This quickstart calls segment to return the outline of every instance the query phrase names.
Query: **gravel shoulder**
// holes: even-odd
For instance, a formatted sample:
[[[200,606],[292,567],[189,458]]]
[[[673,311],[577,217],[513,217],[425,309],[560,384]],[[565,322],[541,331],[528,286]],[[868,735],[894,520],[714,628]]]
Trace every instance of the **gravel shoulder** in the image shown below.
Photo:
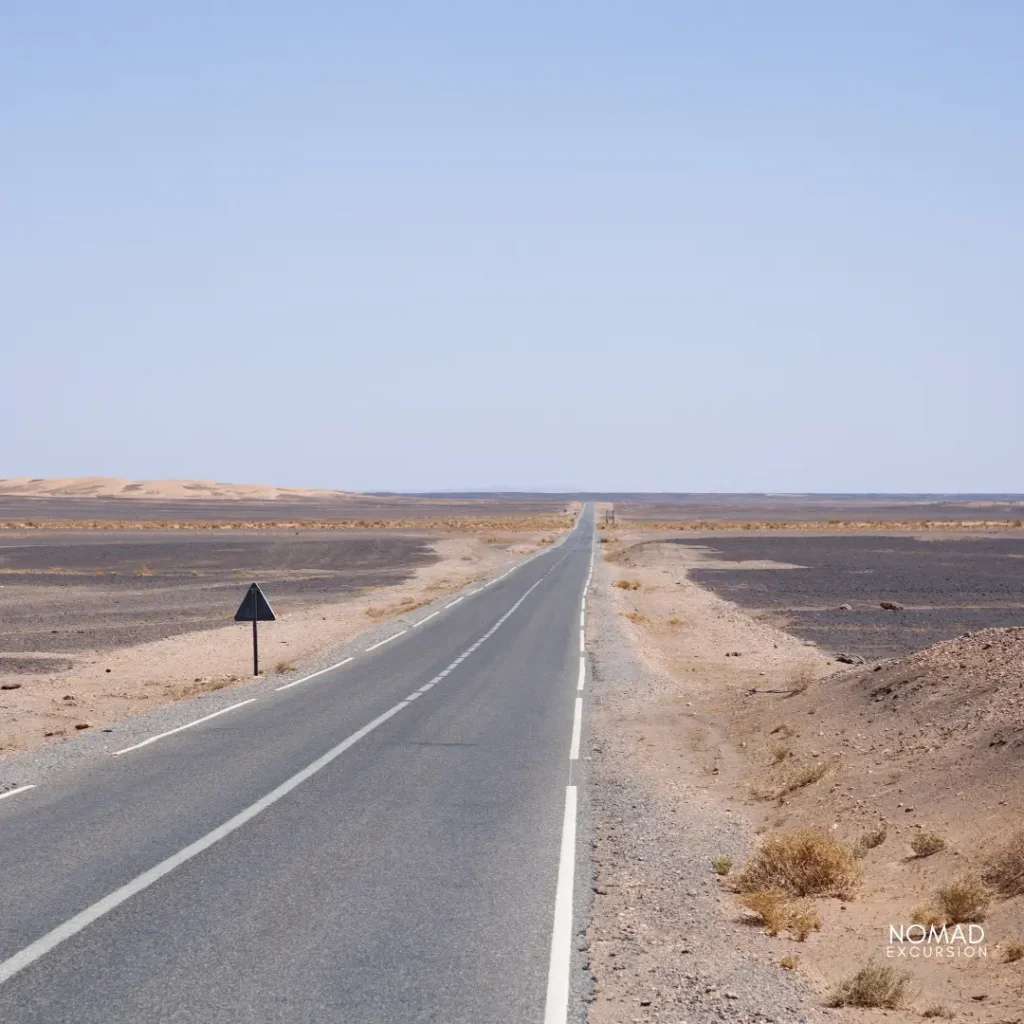
[[[613,584],[620,573],[599,558],[588,606],[588,648],[593,677],[589,723],[594,896],[588,940],[590,963],[595,988],[588,1018],[591,1024],[615,1024],[619,1022],[814,1021],[824,1017],[809,989],[791,972],[780,967],[778,947],[739,917],[711,868],[712,857],[727,855],[739,863],[755,845],[754,825],[737,806],[717,793],[710,784],[732,755],[688,710],[691,691],[703,693],[705,679],[687,686],[646,658]],[[790,638],[781,659],[797,663],[816,660],[799,641]]]

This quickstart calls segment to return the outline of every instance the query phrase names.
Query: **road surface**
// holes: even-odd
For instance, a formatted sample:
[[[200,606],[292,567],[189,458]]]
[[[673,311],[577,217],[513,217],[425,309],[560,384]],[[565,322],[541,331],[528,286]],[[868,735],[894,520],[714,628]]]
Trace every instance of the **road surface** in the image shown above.
[[[152,1024],[156,1022],[342,1022],[470,1024],[559,1024],[566,1019],[573,907],[578,756],[584,683],[582,615],[593,555],[593,507],[587,506],[576,529],[561,544],[347,663],[196,725],[90,763],[87,767],[0,800],[0,1019],[6,1024]]]

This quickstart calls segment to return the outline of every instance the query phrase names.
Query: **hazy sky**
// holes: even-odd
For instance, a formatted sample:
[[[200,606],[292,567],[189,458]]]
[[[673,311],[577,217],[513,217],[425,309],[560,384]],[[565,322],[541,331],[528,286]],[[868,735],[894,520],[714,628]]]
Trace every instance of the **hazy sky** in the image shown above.
[[[171,477],[368,489],[423,489],[491,486],[653,490],[1024,491],[1024,63],[1024,4],[977,1],[560,3],[104,2],[5,0],[0,6],[0,475]]]

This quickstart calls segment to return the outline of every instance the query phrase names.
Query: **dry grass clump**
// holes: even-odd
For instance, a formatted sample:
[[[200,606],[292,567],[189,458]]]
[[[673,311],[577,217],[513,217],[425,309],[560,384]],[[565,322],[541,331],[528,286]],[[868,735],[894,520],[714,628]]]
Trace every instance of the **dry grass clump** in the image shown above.
[[[813,829],[799,829],[766,838],[757,852],[750,858],[737,880],[737,888],[743,892],[773,891],[800,897],[821,895],[851,898],[860,880],[861,872],[851,852],[826,833]]]
[[[946,840],[936,833],[923,831],[915,833],[911,839],[910,844],[916,858],[925,858],[941,851],[946,848]]]
[[[982,922],[985,918],[991,902],[991,893],[979,877],[965,873],[944,886],[939,888],[935,895],[935,906],[945,916],[947,924],[970,923]]]
[[[871,960],[862,969],[833,988],[828,997],[827,1005],[833,1007],[850,1007],[896,1009],[905,1005],[911,996],[911,976],[909,971],[897,969]]]
[[[976,875],[963,874],[937,890],[929,904],[915,908],[911,914],[912,922],[929,928],[968,923],[979,923],[985,920],[991,901],[991,891]]]
[[[755,784],[752,788],[752,792],[755,797],[762,800],[781,799],[794,792],[820,781],[829,772],[829,765],[825,763],[814,763],[805,765],[798,765],[774,781],[763,784]]]
[[[928,1005],[922,1011],[922,1016],[926,1018],[931,1018],[954,1019],[955,1013],[951,1008],[944,1004],[935,1002]]]
[[[786,696],[791,697],[804,693],[809,687],[814,680],[812,672],[808,667],[797,669],[790,678]]]
[[[779,962],[780,967],[787,970],[794,970],[799,966],[800,960],[798,956],[791,955],[782,958]]]
[[[764,925],[767,933],[773,936],[787,930],[796,941],[804,941],[811,931],[820,930],[822,923],[819,915],[813,907],[805,903],[798,903],[789,899],[782,893],[770,890],[760,890],[743,894],[737,898],[740,905],[753,912]]]
[[[1010,942],[1005,948],[1003,955],[1003,963],[1012,963],[1024,959],[1024,942]]]
[[[887,837],[887,826],[883,823],[876,829],[867,831],[861,835],[855,844],[853,850],[853,855],[858,859],[863,858],[870,850],[882,845]]]
[[[776,765],[791,757],[793,752],[791,747],[784,745],[776,745],[771,752],[771,764]]]
[[[277,662],[274,669],[275,673],[280,674],[285,674],[293,671],[295,667],[293,662],[283,660]]]
[[[716,874],[723,876],[728,875],[732,868],[733,864],[732,858],[724,855],[720,855],[712,858],[712,867]]]
[[[636,609],[635,608],[631,613],[624,613],[624,617],[637,624],[647,622],[650,620]]]
[[[983,880],[1005,899],[1024,894],[1024,828],[1012,835],[1008,842],[992,856],[988,859],[982,876]]]
[[[632,591],[636,591],[640,589],[641,585],[639,581],[627,579],[618,579],[613,585],[614,587],[625,590]]]

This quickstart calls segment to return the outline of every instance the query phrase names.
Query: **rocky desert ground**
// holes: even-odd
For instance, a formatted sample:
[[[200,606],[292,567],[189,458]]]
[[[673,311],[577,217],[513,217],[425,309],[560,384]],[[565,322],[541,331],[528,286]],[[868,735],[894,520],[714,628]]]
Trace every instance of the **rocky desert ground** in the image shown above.
[[[596,992],[591,1018],[599,1024],[627,1021],[919,1019],[923,1016],[993,1022],[1024,1019],[1024,621],[1018,587],[1024,537],[1004,530],[948,534],[864,531],[859,535],[701,533],[689,538],[629,525],[604,529],[588,627],[596,683],[591,755],[595,774],[595,914],[588,942]],[[933,942],[892,941],[889,926],[965,932],[936,957]]]

